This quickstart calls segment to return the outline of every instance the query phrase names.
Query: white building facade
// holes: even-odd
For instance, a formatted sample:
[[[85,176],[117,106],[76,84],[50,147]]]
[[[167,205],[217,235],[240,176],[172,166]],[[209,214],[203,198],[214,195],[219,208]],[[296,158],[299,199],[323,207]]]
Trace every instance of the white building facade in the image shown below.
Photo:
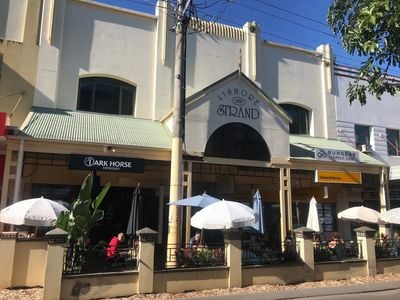
[[[56,1],[40,1],[37,28],[27,28],[26,24],[18,24],[37,38],[32,43],[37,52],[32,82],[33,94],[22,98],[29,108],[17,110],[9,122],[20,130],[8,137],[4,154],[6,158],[1,207],[22,198],[44,194],[70,201],[88,170],[95,171],[100,186],[110,181],[114,189],[104,207],[110,216],[111,231],[124,230],[133,187],[139,183],[147,189],[148,204],[143,204],[142,226],[148,226],[162,233],[165,238],[168,219],[165,204],[168,200],[169,182],[171,112],[174,92],[175,36],[171,29],[173,24],[166,1],[158,2],[155,16],[85,0],[60,0]],[[288,231],[304,223],[309,200],[314,194],[321,203],[321,218],[325,220],[325,233],[341,230],[346,235],[352,234],[345,225],[337,225],[336,212],[349,206],[349,202],[362,202],[363,182],[327,181],[316,180],[316,171],[355,173],[371,178],[372,185],[381,192],[375,202],[378,207],[385,208],[385,183],[380,177],[395,158],[382,159],[357,151],[342,133],[349,131],[353,124],[371,124],[372,118],[360,113],[350,114],[354,107],[346,108],[341,77],[333,73],[333,56],[327,44],[313,51],[272,43],[262,39],[257,24],[249,22],[241,28],[193,20],[189,27],[186,66],[186,125],[184,149],[185,195],[201,193],[205,190],[212,194],[247,203],[257,188],[265,196],[266,226],[271,239],[283,240]],[[129,170],[91,169],[87,166],[76,166],[72,160],[90,155],[103,159],[138,159],[140,167]],[[317,149],[357,155],[358,162],[323,161],[314,155]],[[372,131],[376,150],[384,152],[385,142],[378,140],[385,128],[399,128],[388,120]],[[11,49],[3,46],[3,60],[12,70]],[[26,0],[12,12],[30,16]],[[7,95],[8,105],[1,108],[8,113],[17,101]],[[0,90],[5,96],[12,88],[0,81]],[[28,46],[24,40],[19,40],[20,47]],[[4,39],[12,35],[7,30]]]

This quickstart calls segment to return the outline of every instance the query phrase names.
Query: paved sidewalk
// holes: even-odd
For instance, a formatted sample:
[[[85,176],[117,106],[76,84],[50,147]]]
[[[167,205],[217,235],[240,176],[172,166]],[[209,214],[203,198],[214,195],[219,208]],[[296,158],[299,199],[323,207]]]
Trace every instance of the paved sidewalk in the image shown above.
[[[242,294],[232,295],[197,297],[191,299],[206,300],[216,299],[221,300],[229,299],[246,300],[266,300],[289,299],[304,298],[309,297],[309,298],[325,296],[356,294],[383,291],[400,289],[400,281],[389,281],[387,282],[382,282],[362,284],[348,285],[331,287],[321,288],[313,288],[297,289],[275,292],[264,293]]]

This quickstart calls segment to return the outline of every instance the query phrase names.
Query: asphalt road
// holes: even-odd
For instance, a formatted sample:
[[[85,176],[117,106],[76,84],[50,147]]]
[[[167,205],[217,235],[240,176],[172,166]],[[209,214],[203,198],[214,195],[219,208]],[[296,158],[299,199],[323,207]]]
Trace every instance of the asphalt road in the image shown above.
[[[382,300],[396,300],[400,299],[400,289],[395,289],[397,290],[389,290],[385,291],[371,292],[355,294],[340,295],[334,296],[335,295],[327,296],[306,297],[304,298],[294,298],[293,300],[307,299],[330,300],[338,299],[343,300],[375,300],[377,299]],[[258,299],[262,299],[264,300],[268,298],[262,298],[262,297]],[[252,298],[252,300],[255,300],[255,298]]]
[[[313,299],[332,300],[336,299],[343,300],[351,299],[352,300],[373,300],[377,299],[392,300],[400,300],[400,281],[393,281],[389,282],[380,282],[357,285],[315,288],[288,290],[275,292],[232,295],[212,296],[193,298],[199,300],[276,300],[280,299],[288,300]]]

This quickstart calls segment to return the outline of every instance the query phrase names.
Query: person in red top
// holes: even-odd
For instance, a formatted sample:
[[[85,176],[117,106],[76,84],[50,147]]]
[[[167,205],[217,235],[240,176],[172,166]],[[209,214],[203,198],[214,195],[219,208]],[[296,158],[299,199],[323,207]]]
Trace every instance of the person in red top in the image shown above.
[[[107,250],[107,258],[115,258],[119,256],[119,245],[124,239],[124,235],[123,233],[119,233],[118,235],[113,237],[109,243]]]

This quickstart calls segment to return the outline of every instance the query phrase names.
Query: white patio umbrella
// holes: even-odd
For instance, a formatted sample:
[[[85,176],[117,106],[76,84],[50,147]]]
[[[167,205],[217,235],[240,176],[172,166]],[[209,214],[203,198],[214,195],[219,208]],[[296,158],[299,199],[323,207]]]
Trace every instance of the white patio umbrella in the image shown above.
[[[186,198],[173,202],[167,203],[168,205],[185,206],[201,207],[205,207],[211,204],[222,201],[220,199],[213,197],[209,195],[204,192],[202,195],[198,195],[191,197]]]
[[[395,208],[382,213],[380,217],[380,221],[384,223],[393,224],[400,224],[400,207],[396,208]]]
[[[309,203],[309,209],[308,214],[306,227],[313,230],[317,232],[320,232],[320,225],[318,211],[317,206],[317,202],[315,198],[316,197],[312,197]]]
[[[20,201],[9,206],[5,208],[0,211],[0,222],[10,224],[18,225],[41,226],[55,226],[58,217],[62,212],[66,211],[67,213],[68,209],[54,201],[42,197],[40,198],[36,198],[24,200]]]
[[[344,211],[338,213],[338,217],[339,219],[349,221],[363,223],[372,223],[377,224],[379,221],[380,214],[378,211],[362,206],[355,206],[357,207],[353,207],[343,210]]]
[[[209,205],[198,212],[191,218],[191,226],[201,229],[223,229],[238,228],[253,225],[258,221],[259,217],[257,213],[251,208],[243,204],[236,202],[223,200]]]
[[[259,221],[251,226],[262,234],[264,234],[263,212],[262,204],[262,200],[261,195],[258,188],[253,197],[253,210],[257,213],[259,217]]]

